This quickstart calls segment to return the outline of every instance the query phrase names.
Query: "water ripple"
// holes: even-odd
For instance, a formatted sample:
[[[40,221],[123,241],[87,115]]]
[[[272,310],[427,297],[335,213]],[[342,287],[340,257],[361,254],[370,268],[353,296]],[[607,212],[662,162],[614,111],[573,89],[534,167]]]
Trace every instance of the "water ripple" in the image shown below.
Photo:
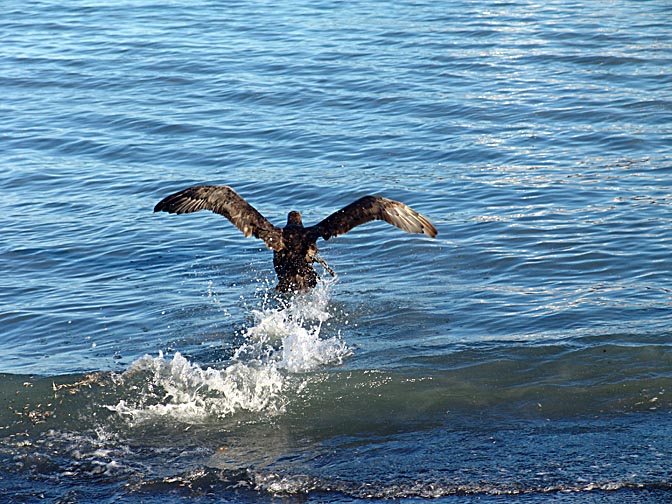
[[[0,205],[2,219],[0,312],[3,396],[0,459],[12,471],[5,483],[49,499],[99,501],[145,489],[149,501],[161,500],[177,486],[191,498],[207,451],[233,485],[246,484],[254,501],[262,493],[317,500],[354,499],[528,493],[536,502],[563,492],[635,499],[670,481],[658,453],[669,453],[669,330],[672,319],[672,149],[672,59],[667,2],[527,2],[300,2],[93,3],[7,0],[0,21],[2,99]],[[125,371],[144,354],[183,355],[184,369],[223,377],[274,282],[271,253],[259,241],[246,239],[223,217],[209,213],[178,216],[152,213],[155,203],[174,190],[200,183],[230,184],[275,224],[283,224],[290,209],[302,210],[305,222],[314,223],[366,193],[402,200],[429,217],[440,232],[434,241],[375,222],[320,245],[322,257],[337,271],[320,340],[336,338],[353,351],[318,368],[286,367],[278,371],[286,410],[271,421],[244,416],[245,403],[230,416],[213,414],[221,423],[197,427],[166,421],[136,433],[102,406],[118,404],[173,404],[144,381],[146,396],[115,388],[110,373]],[[105,379],[88,381],[75,372],[104,370]],[[200,384],[175,391],[198,398]],[[170,369],[169,359],[156,359],[157,372]],[[608,453],[609,467],[593,459],[597,452]],[[206,486],[222,482],[204,468]]]

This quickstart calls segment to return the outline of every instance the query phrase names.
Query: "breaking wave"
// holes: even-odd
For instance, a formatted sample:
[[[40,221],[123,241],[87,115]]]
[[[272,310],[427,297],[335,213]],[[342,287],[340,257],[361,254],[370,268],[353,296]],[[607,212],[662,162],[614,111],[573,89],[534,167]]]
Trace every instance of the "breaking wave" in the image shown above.
[[[400,481],[392,483],[369,483],[325,480],[315,477],[261,472],[253,469],[228,471],[223,471],[205,467],[200,467],[186,474],[167,478],[144,480],[130,489],[135,493],[152,493],[160,489],[169,488],[174,491],[187,488],[187,495],[205,491],[235,489],[239,492],[244,489],[269,495],[275,498],[285,499],[300,496],[307,501],[313,496],[321,496],[325,501],[334,502],[343,498],[370,501],[397,499],[437,499],[454,496],[471,496],[479,499],[491,496],[521,496],[526,495],[546,499],[564,495],[573,498],[601,493],[617,493],[625,500],[647,494],[653,499],[667,495],[672,488],[669,483],[637,483],[626,481],[611,480],[574,483],[537,484],[533,482],[521,483],[454,482],[446,481]]]
[[[273,306],[252,310],[254,323],[244,331],[244,341],[236,350],[224,368],[204,367],[177,352],[171,357],[159,352],[158,356],[146,355],[132,363],[126,371],[118,377],[120,384],[134,391],[115,405],[108,407],[133,423],[163,418],[190,423],[207,421],[207,419],[227,417],[243,411],[273,415],[283,411],[287,401],[287,389],[302,386],[301,374],[316,370],[323,366],[341,363],[352,352],[339,335],[325,338],[321,335],[323,324],[332,316],[328,310],[329,285],[325,282],[312,292],[276,301]]]

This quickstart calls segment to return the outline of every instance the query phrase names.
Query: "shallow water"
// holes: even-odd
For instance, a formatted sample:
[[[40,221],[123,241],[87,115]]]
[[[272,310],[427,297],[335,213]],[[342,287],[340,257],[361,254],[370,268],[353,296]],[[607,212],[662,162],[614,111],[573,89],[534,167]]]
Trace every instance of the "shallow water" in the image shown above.
[[[357,2],[160,3],[141,1],[108,3],[8,2],[1,20],[2,200],[0,323],[0,495],[10,502],[166,502],[363,502],[378,499],[499,502],[666,502],[672,496],[672,211],[672,50],[668,2]],[[282,224],[289,209],[300,210],[309,224],[371,192],[404,201],[431,219],[440,233],[435,241],[374,222],[321,245],[322,256],[337,273],[307,296],[275,297],[271,255],[259,241],[246,239],[223,218],[207,212],[180,216],[152,213],[155,203],[171,192],[199,183],[230,184],[273,223]]]

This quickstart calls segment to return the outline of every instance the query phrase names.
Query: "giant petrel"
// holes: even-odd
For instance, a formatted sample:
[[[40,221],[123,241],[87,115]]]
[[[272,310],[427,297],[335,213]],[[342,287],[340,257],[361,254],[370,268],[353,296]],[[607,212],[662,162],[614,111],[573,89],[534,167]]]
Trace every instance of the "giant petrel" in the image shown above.
[[[223,215],[248,237],[253,236],[263,240],[268,248],[274,251],[273,263],[279,282],[275,288],[282,292],[304,292],[316,286],[318,276],[312,264],[319,261],[331,275],[335,274],[318,255],[316,241],[320,238],[327,239],[347,232],[359,225],[375,220],[382,220],[410,233],[423,233],[432,238],[437,235],[437,230],[427,218],[403,203],[378,196],[365,196],[337,211],[313,226],[304,227],[299,211],[289,211],[286,227],[282,228],[275,226],[229,186],[193,186],[168,196],[155,205],[154,212],[163,211],[179,214],[207,210]]]

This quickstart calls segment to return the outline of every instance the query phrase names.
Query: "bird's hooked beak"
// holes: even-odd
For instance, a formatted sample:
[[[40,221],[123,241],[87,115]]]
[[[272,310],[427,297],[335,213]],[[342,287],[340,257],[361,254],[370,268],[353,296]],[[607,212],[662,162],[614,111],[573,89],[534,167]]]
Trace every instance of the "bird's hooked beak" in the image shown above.
[[[302,225],[302,219],[301,214],[297,211],[290,211],[288,215],[287,221],[287,225],[293,224],[298,225]]]

